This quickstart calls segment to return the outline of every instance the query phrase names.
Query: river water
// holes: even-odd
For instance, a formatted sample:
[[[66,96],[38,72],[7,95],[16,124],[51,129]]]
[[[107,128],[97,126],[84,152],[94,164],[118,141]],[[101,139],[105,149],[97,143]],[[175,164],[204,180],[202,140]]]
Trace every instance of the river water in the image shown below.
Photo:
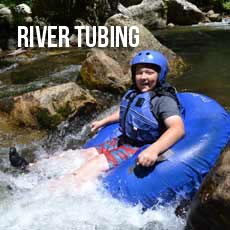
[[[81,156],[80,149],[65,151],[65,158],[59,157],[62,151],[62,146],[59,147],[60,150],[55,152],[56,158],[47,159],[47,154],[43,148],[37,143],[34,154],[41,159],[39,163],[33,167],[29,173],[20,173],[9,168],[6,147],[0,163],[6,167],[0,173],[0,229],[9,230],[60,230],[76,230],[117,229],[138,230],[143,229],[160,230],[173,229],[182,230],[186,222],[174,214],[175,207],[156,207],[143,213],[141,206],[131,207],[114,199],[105,191],[99,181],[92,183],[88,183],[81,188],[76,188],[75,184],[63,185],[53,188],[51,181],[64,175],[79,167],[85,162]],[[230,67],[229,63],[230,51],[230,27],[225,27],[210,27],[206,28],[193,27],[176,29],[165,31],[156,32],[156,36],[165,44],[187,60],[190,65],[190,69],[179,79],[170,79],[176,86],[179,91],[190,91],[202,93],[211,96],[221,103],[226,109],[230,109],[230,83],[229,79]],[[81,128],[79,132],[69,134],[67,139],[85,139],[89,128],[88,123]],[[72,76],[73,72],[70,68],[77,68],[76,63],[72,63],[69,70],[64,67],[64,72],[68,76]],[[110,108],[105,113],[111,112],[114,108]],[[24,147],[18,144],[19,149]],[[101,117],[106,114],[100,114]]]
[[[224,25],[216,23],[211,26],[201,27],[197,26],[191,27],[184,27],[176,29],[156,32],[155,34],[162,43],[173,49],[176,53],[182,56],[190,66],[190,69],[179,79],[172,80],[173,83],[179,91],[188,91],[201,93],[209,96],[215,99],[220,103],[228,110],[230,109],[230,73],[230,24],[224,26]]]

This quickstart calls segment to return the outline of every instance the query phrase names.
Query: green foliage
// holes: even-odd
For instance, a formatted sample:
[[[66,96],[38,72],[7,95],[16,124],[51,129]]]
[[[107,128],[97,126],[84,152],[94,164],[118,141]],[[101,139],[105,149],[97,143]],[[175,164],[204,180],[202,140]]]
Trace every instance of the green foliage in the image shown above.
[[[223,3],[223,6],[225,10],[230,11],[230,1],[227,1]]]
[[[1,3],[7,6],[13,7],[14,6],[19,4],[24,3],[30,6],[32,6],[32,4],[33,0],[1,0]]]

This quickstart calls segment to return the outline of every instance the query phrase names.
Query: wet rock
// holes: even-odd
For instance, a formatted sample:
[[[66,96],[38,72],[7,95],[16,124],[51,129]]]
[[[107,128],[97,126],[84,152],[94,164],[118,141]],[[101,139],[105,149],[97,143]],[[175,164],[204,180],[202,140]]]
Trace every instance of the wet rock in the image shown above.
[[[3,6],[5,5],[1,5],[4,7],[1,7],[0,10],[0,15],[2,16],[7,15],[11,15],[12,14],[11,10],[7,7],[5,7]]]
[[[166,26],[169,28],[172,28],[176,26],[174,25],[176,24],[170,23]]]
[[[228,145],[218,160],[214,168],[210,172],[205,179],[197,195],[193,201],[188,215],[187,222],[186,230],[196,230],[205,229],[214,230],[218,229],[225,230],[230,229],[230,221],[229,217],[230,209],[230,156],[230,149]]]
[[[198,8],[193,4],[187,1],[183,0],[169,0],[171,1],[167,1],[168,13],[167,15],[168,23],[172,22],[173,23],[179,25],[187,25],[196,24],[201,21],[203,21],[205,17],[201,10]]]
[[[210,10],[207,12],[207,16],[211,16],[209,15],[215,14],[214,10]]]
[[[16,25],[27,25],[27,26],[32,24],[33,20],[31,16],[32,14],[31,8],[27,5],[23,3],[24,4],[21,4],[17,5],[14,9],[14,21]]]
[[[22,3],[24,4],[20,4],[15,7],[15,11],[16,13],[28,16],[32,14],[31,8],[26,4]]]
[[[213,10],[209,10],[206,14],[206,18],[208,18],[209,22],[221,22],[222,21],[222,17],[221,14],[213,12],[215,11]]]
[[[216,13],[209,15],[209,18],[211,22],[221,22],[222,21],[222,17],[219,13]]]
[[[155,29],[164,28],[166,27],[167,13],[167,9],[165,4],[164,1],[160,0],[153,1],[151,0],[143,0],[139,5],[131,6],[127,8],[124,7],[120,4],[118,7],[119,11],[123,14],[137,21],[145,26],[150,29]]]
[[[10,119],[17,125],[22,126],[37,128],[53,128],[57,125],[72,113],[77,111],[83,108],[88,107],[92,109],[96,102],[94,98],[86,91],[74,83],[68,83],[60,85],[34,91],[14,98],[14,105],[12,109],[9,114]]]
[[[105,54],[102,50],[96,49],[92,49],[87,59],[83,62],[80,74],[81,74],[82,80],[84,84],[88,87],[92,89],[97,89],[116,92],[121,92],[125,91],[126,88],[129,82],[129,81],[124,75],[122,71],[121,67],[118,62],[117,62],[113,59]]]
[[[33,22],[33,21],[32,17],[28,16],[29,17],[25,17],[24,20],[26,24],[32,24]]]

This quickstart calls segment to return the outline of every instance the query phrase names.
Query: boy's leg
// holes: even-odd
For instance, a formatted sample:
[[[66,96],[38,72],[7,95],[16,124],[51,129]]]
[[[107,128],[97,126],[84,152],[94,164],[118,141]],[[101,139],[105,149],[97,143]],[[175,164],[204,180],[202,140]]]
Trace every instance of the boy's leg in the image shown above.
[[[89,160],[81,167],[71,174],[75,177],[77,183],[78,182],[83,182],[88,181],[97,177],[101,174],[118,165],[123,161],[127,160],[130,157],[139,149],[139,147],[135,147],[128,144],[125,144],[121,146],[117,146],[117,140],[113,139],[112,141],[108,142],[107,142],[99,148],[98,149],[94,148],[86,149],[88,151],[89,157],[92,157],[91,159]],[[91,156],[94,152],[94,157]],[[86,154],[87,156],[87,151]]]
[[[89,160],[99,155],[99,154],[96,148],[94,147],[90,147],[92,148],[82,149],[80,151],[81,153],[86,160]]]
[[[104,154],[101,154],[94,157],[81,167],[72,173],[72,174],[76,179],[76,181],[83,182],[91,180],[96,178],[104,172],[107,172],[105,171],[109,170],[109,164]]]
[[[91,180],[95,179],[104,172],[108,170],[109,169],[109,165],[107,160],[103,153],[99,155],[94,157],[90,160],[85,163],[85,164],[75,171],[73,173],[66,175],[60,179],[54,180],[56,181],[51,182],[50,186],[51,190],[53,190],[57,188],[68,188],[69,186],[70,185],[75,184],[79,188],[84,183]]]

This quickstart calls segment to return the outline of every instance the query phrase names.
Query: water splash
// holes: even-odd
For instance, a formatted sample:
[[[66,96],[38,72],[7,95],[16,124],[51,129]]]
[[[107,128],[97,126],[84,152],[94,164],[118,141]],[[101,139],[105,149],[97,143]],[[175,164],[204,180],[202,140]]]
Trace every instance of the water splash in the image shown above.
[[[69,150],[64,152],[64,157],[58,151],[53,158],[40,160],[32,169],[30,173],[15,175],[4,173],[0,173],[0,184],[7,184],[10,188],[8,196],[1,200],[0,213],[0,229],[9,230],[39,230],[44,229],[51,230],[73,230],[116,229],[125,229],[129,230],[144,229],[153,229],[157,230],[170,229],[183,229],[184,223],[181,219],[176,217],[174,213],[174,207],[165,208],[160,207],[155,210],[149,210],[143,213],[140,205],[133,207],[115,200],[104,190],[100,181],[85,184],[81,189],[76,189],[76,184],[71,184],[67,187],[59,187],[54,190],[50,190],[50,181],[72,171],[81,166],[84,162],[84,158],[81,158],[81,150]]]

